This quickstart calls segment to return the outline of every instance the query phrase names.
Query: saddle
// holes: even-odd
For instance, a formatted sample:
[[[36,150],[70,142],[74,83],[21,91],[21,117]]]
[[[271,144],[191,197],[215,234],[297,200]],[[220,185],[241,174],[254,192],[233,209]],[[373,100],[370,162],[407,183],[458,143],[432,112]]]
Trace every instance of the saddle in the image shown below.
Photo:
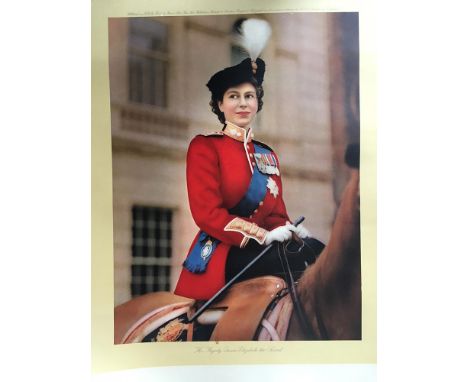
[[[220,309],[224,310],[224,312],[218,321],[211,335],[210,340],[217,341],[221,340],[226,341],[249,341],[253,339],[267,308],[281,291],[287,286],[284,280],[278,277],[272,276],[265,276],[243,281],[233,285],[219,301],[214,303],[209,310]]]
[[[249,341],[255,338],[258,329],[268,307],[287,286],[283,279],[273,276],[265,276],[243,281],[233,285],[199,317],[190,324],[188,320],[196,311],[197,305],[202,302],[189,299],[166,292],[157,292],[139,298],[141,303],[137,305],[141,308],[136,311],[130,306],[121,306],[116,308],[116,313],[127,316],[127,321],[133,323],[115,332],[115,343],[123,343],[157,341],[194,341],[194,331],[200,328],[208,333],[207,339],[214,341]]]

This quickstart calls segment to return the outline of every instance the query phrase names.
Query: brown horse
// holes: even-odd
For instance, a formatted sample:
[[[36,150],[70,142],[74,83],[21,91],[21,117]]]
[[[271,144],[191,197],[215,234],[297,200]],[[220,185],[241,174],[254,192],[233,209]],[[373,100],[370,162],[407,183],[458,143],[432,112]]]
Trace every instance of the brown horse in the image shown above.
[[[298,294],[312,328],[314,334],[317,339],[352,340],[361,339],[361,278],[360,255],[360,222],[359,199],[359,174],[358,170],[353,169],[348,183],[344,191],[331,234],[329,242],[315,263],[306,269],[298,284]],[[303,339],[303,335],[300,331],[296,316],[293,312],[290,324],[287,339]]]
[[[287,295],[279,300],[270,298],[279,291],[285,289],[286,284],[280,279],[268,276],[235,284],[231,289],[238,291],[227,295],[220,305],[222,309],[209,311],[203,319],[213,326],[219,321],[219,327],[215,327],[212,336],[205,339],[218,340],[300,340],[306,339],[325,340],[354,340],[361,339],[361,286],[360,241],[359,180],[359,170],[351,169],[350,179],[344,191],[332,230],[329,242],[315,263],[308,267],[298,282],[297,293],[309,326],[309,334],[305,334],[299,321],[297,312],[293,310],[291,301]],[[138,297],[115,308],[114,323],[115,343],[125,343],[145,341],[152,335],[152,341],[181,341],[192,340],[193,326],[187,323],[187,319],[197,306],[194,301],[168,292],[157,292]],[[225,305],[233,306],[228,315]],[[154,335],[154,328],[159,328],[158,335]],[[245,317],[249,317],[252,321],[247,323]],[[248,301],[240,306],[239,301]],[[231,326],[226,328],[228,320]],[[268,314],[264,312],[268,306]]]

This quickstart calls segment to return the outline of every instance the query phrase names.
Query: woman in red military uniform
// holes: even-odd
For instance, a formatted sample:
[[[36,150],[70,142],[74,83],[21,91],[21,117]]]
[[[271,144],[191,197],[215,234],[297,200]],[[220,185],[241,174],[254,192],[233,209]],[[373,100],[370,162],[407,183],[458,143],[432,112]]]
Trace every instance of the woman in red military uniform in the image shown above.
[[[252,122],[257,112],[261,110],[263,93],[262,84],[266,65],[262,59],[250,57],[235,66],[227,68],[213,75],[207,85],[212,95],[210,104],[213,111],[224,126],[221,131],[206,136],[198,135],[191,141],[187,155],[187,185],[190,207],[195,222],[200,229],[191,246],[175,290],[176,294],[202,300],[210,299],[228,280],[232,278],[261,251],[262,247],[275,241],[282,242],[291,239],[293,232],[308,243],[308,249],[289,261],[294,271],[299,273],[305,268],[305,264],[313,262],[323,248],[323,244],[312,238],[303,225],[296,227],[291,224],[282,196],[281,172],[278,158],[270,147],[253,139]],[[283,267],[273,251],[258,261],[242,278],[268,274],[281,274]]]

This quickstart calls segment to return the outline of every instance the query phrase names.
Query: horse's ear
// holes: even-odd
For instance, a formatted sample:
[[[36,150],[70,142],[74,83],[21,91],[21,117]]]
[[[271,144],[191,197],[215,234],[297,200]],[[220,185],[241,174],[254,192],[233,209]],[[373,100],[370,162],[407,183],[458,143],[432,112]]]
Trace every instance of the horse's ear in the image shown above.
[[[354,168],[358,169],[359,168],[360,160],[360,144],[358,143],[351,143],[353,144],[349,144],[346,150],[345,157],[345,161],[348,166]]]

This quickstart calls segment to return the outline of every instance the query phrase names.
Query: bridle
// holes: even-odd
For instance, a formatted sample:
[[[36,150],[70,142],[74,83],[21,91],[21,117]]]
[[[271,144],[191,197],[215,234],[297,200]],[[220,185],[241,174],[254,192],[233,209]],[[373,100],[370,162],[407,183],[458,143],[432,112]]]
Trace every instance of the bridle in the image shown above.
[[[287,247],[291,242],[278,243],[276,247],[279,258],[285,274],[289,292],[293,304],[294,310],[297,316],[302,332],[307,340],[316,340],[320,339],[325,340],[329,340],[328,332],[325,325],[319,308],[317,292],[317,288],[315,289],[314,300],[315,303],[314,310],[316,316],[319,335],[318,339],[306,315],[302,304],[297,293],[296,283],[294,280],[288,259],[288,254],[292,254],[300,252],[304,247],[309,245],[306,242],[299,238],[297,238],[300,244],[299,250],[291,250]]]

